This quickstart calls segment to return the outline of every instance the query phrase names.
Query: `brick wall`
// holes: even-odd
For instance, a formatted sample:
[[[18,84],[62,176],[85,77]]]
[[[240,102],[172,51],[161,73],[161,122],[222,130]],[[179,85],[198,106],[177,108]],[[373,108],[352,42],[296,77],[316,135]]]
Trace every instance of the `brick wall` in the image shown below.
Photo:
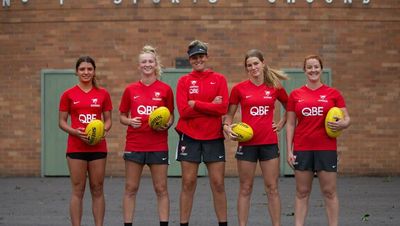
[[[90,1],[68,0],[61,6],[58,1],[44,0],[25,3],[13,0],[10,7],[0,8],[0,158],[0,176],[40,176],[41,124],[41,96],[40,71],[45,68],[58,69],[73,68],[78,55],[88,54],[96,59],[98,76],[102,79],[100,83],[110,91],[114,105],[113,127],[108,139],[110,153],[107,168],[107,175],[123,175],[124,167],[121,158],[124,143],[125,129],[118,121],[118,105],[125,85],[139,78],[136,61],[138,54],[144,44],[151,44],[157,47],[165,67],[174,67],[174,58],[185,57],[187,43],[196,38],[210,43],[210,67],[226,75],[230,86],[246,78],[243,67],[244,53],[251,48],[259,48],[265,52],[268,65],[275,68],[301,68],[304,56],[313,53],[323,55],[325,67],[332,69],[333,86],[341,90],[346,100],[353,124],[339,139],[339,150],[341,154],[340,172],[350,175],[400,175],[399,103],[400,89],[400,13],[400,0],[372,0],[366,5],[360,0],[353,0],[353,4],[344,4],[342,0],[327,4],[323,0],[308,5],[305,0],[297,0],[295,4],[288,4],[286,0],[278,0],[273,5],[264,0],[219,0],[215,5],[206,0],[198,0],[196,4],[191,1],[182,1],[178,5],[166,0],[155,6],[151,0],[142,0],[136,5],[127,0],[118,5],[109,0]],[[236,175],[236,164],[233,158],[235,143],[227,141],[228,156],[227,175]]]

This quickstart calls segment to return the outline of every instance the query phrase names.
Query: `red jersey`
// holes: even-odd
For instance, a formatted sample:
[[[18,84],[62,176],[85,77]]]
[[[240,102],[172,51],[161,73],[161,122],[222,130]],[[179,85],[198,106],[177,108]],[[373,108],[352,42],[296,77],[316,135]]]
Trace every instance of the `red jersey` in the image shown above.
[[[97,119],[102,120],[102,112],[111,111],[112,109],[112,102],[109,93],[103,88],[92,88],[89,92],[85,92],[77,85],[63,92],[60,100],[59,111],[68,112],[71,118],[71,127],[75,129],[80,128],[85,128],[92,120]],[[107,147],[105,139],[102,139],[97,145],[89,145],[85,143],[79,138],[77,136],[69,135],[68,136],[67,153],[78,152],[107,152]]]
[[[288,100],[288,96],[284,88],[278,88],[270,87],[264,84],[257,86],[249,80],[246,80],[234,86],[232,89],[229,101],[230,104],[236,105],[240,104],[242,121],[246,123],[252,127],[254,133],[253,138],[249,141],[241,143],[239,144],[245,146],[251,145],[274,144],[278,143],[277,133],[272,130],[273,116],[275,105],[275,101],[278,100],[285,105]]]
[[[228,103],[228,91],[226,79],[223,75],[209,70],[201,72],[193,71],[179,79],[177,85],[177,95],[176,97],[178,110],[180,115],[176,129],[179,133],[183,133],[195,139],[202,140],[209,140],[223,138],[222,126],[222,116],[227,113]],[[217,95],[222,97],[222,103],[218,104],[211,103]],[[188,103],[189,100],[194,100],[195,102],[194,108],[190,107]]]
[[[325,117],[330,108],[334,107],[345,108],[345,102],[341,94],[335,89],[325,85],[323,85],[314,91],[305,86],[296,89],[291,92],[287,106],[287,111],[295,112],[297,119],[297,125],[294,132],[293,142],[295,151],[304,151],[311,150],[315,151],[320,150],[336,150],[337,148],[336,139],[328,136],[325,130]]]
[[[139,81],[131,84],[127,86],[123,94],[119,108],[119,111],[123,113],[129,113],[131,118],[137,117],[141,117],[142,123],[141,128],[133,128],[132,126],[128,126],[127,130],[125,151],[145,152],[166,151],[168,150],[168,131],[157,131],[151,128],[148,123],[148,119],[151,112],[158,107],[163,106],[167,107],[172,114],[174,111],[174,107],[173,92],[169,85],[161,81],[158,80],[150,85],[146,85]]]

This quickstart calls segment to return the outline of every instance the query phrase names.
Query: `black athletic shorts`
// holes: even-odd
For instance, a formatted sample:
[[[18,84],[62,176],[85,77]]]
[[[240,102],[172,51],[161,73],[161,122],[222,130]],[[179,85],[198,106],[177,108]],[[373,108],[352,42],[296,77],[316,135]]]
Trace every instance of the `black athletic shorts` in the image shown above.
[[[132,161],[141,164],[165,164],[169,165],[168,151],[147,152],[135,152],[125,151],[123,156],[124,160],[128,161]]]
[[[77,159],[87,161],[91,161],[99,159],[103,159],[107,157],[107,152],[74,152],[72,153],[67,153],[66,156],[72,159]]]
[[[242,146],[238,146],[235,156],[237,160],[241,160],[253,162],[270,160],[272,159],[279,158],[280,155],[278,145],[276,144],[269,144],[265,145],[258,145]]]
[[[294,166],[295,170],[308,171],[319,172],[317,171],[337,172],[337,152],[335,151],[322,151],[318,150],[320,151],[294,151],[295,161],[295,162]]]
[[[224,142],[223,138],[219,139],[209,140],[200,140],[194,139],[184,134],[181,134],[176,152],[176,159],[179,161],[186,161],[199,163],[204,162],[204,163],[215,162],[225,162],[225,151]]]

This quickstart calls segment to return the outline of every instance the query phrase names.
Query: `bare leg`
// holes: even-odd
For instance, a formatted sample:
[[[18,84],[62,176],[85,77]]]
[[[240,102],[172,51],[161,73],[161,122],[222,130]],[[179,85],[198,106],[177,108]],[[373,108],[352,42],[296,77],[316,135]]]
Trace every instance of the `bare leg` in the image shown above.
[[[209,176],[210,184],[213,196],[214,206],[218,221],[221,222],[227,222],[227,202],[225,189],[224,184],[225,166],[225,162],[211,162],[213,163],[208,163],[206,164],[209,174]]]
[[[72,226],[80,226],[81,224],[83,205],[83,199],[86,183],[87,161],[76,159],[72,159],[67,156],[68,167],[69,167],[71,183],[72,187],[72,192],[70,202],[70,214]]]
[[[239,226],[247,226],[250,204],[251,196],[253,188],[254,178],[256,166],[256,163],[254,162],[247,161],[237,160],[237,164],[240,183],[240,185],[237,204],[238,212],[238,216]]]
[[[264,184],[268,199],[268,208],[272,223],[273,226],[281,226],[281,202],[278,188],[279,174],[279,158],[275,158],[267,161],[260,161],[260,165],[263,175],[264,180]]]
[[[143,168],[144,165],[133,162],[134,161],[125,160],[125,191],[123,201],[123,214],[124,222],[127,223],[133,222],[135,206],[136,199],[136,195],[138,191],[140,183],[141,176]]]
[[[180,196],[180,221],[181,223],[185,223],[189,222],[190,217],[192,208],[194,195],[197,183],[197,176],[199,164],[197,163],[189,162],[185,161],[181,161],[182,175],[182,184]]]
[[[162,221],[168,221],[169,219],[169,197],[167,183],[167,173],[168,165],[160,164],[152,164],[150,167],[151,173],[152,175],[153,185],[156,195],[157,195],[158,205],[159,220]]]
[[[303,171],[295,170],[296,189],[295,208],[295,226],[303,226],[307,215],[308,209],[308,205],[309,197],[311,192],[314,173],[311,171]]]
[[[321,191],[323,195],[326,207],[326,211],[328,218],[328,222],[329,226],[338,226],[339,207],[339,203],[337,193],[336,187],[337,181],[337,174],[336,172],[332,172],[320,171],[322,172],[318,172],[318,175],[320,186]]]
[[[88,166],[89,176],[90,189],[92,197],[92,210],[94,218],[95,224],[97,226],[103,226],[105,210],[105,202],[103,185],[104,185],[105,170],[106,162],[106,158],[100,159],[88,162]]]

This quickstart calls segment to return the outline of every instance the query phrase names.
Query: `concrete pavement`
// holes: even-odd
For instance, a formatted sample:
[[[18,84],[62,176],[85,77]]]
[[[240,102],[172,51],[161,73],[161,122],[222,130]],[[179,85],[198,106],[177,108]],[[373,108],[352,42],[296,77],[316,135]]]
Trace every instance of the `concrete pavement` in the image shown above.
[[[0,225],[11,226],[53,226],[70,225],[68,209],[70,190],[70,183],[69,178],[0,178]],[[376,226],[400,226],[400,177],[339,177],[338,188],[340,203],[340,225],[351,226],[371,225]],[[218,225],[212,204],[212,199],[208,181],[208,177],[199,177],[190,224],[192,226],[207,226]],[[158,226],[158,219],[156,207],[156,200],[150,177],[143,177],[141,183],[137,201],[136,217],[134,225],[143,226]],[[106,209],[105,226],[122,225],[122,198],[124,187],[124,178],[107,177],[105,183]],[[263,187],[262,178],[257,177],[255,181],[248,226],[271,225],[267,211],[267,199]],[[280,191],[282,202],[282,226],[293,225],[294,199],[295,185],[293,177],[281,177],[280,182]],[[316,226],[327,224],[323,200],[319,190],[318,182],[315,177],[307,222],[307,225]],[[179,226],[179,195],[181,178],[172,176],[169,180],[169,190],[171,203],[170,220],[170,225]],[[226,188],[228,199],[228,217],[229,225],[237,225],[236,212],[236,200],[238,189],[238,177],[226,178]],[[83,220],[85,226],[94,225],[90,207],[90,195],[87,187],[85,197]]]

